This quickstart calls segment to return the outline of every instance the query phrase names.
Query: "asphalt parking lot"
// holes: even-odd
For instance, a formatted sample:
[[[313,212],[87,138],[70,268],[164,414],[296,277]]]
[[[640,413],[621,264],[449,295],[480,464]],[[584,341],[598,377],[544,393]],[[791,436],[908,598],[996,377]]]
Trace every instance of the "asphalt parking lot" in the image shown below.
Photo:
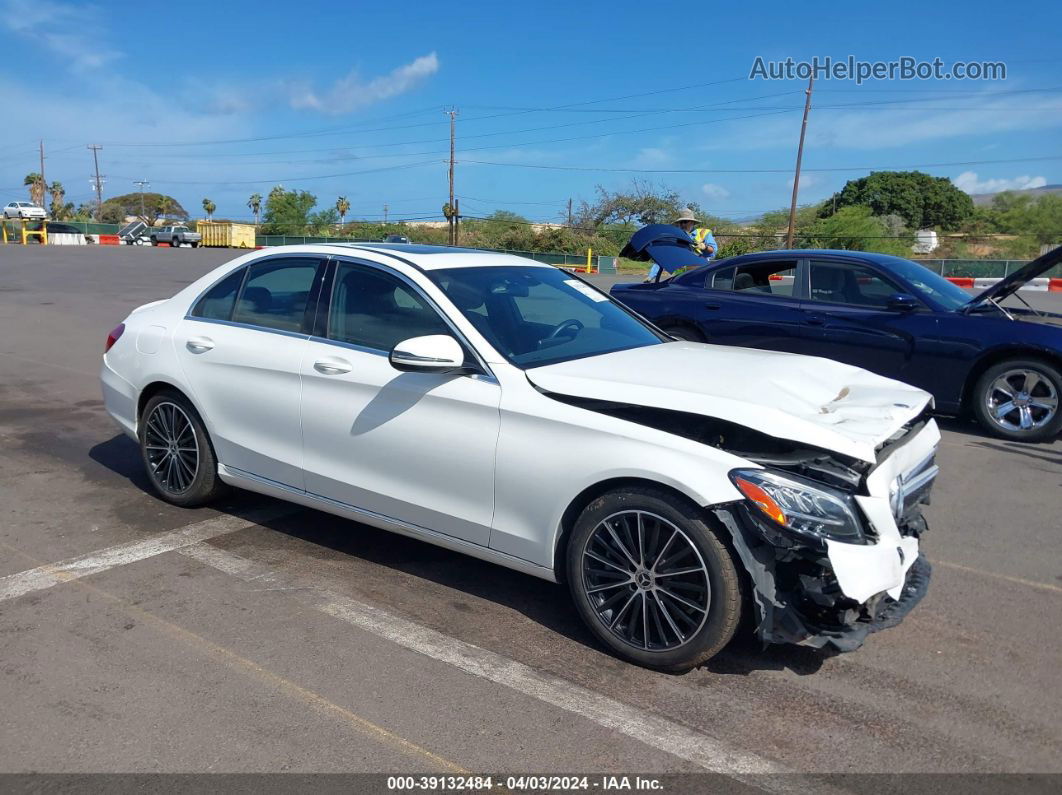
[[[647,773],[715,771],[736,775],[768,770],[820,772],[1062,772],[1062,553],[1062,441],[1026,446],[987,438],[968,423],[946,419],[926,548],[935,568],[929,595],[900,627],[871,637],[863,649],[845,656],[741,641],[693,673],[677,677],[643,670],[609,657],[582,627],[563,588],[415,541],[245,493],[215,510],[180,510],[150,495],[134,443],[121,435],[102,409],[97,374],[104,337],[133,307],[166,296],[235,254],[231,251],[93,247],[74,249],[9,246],[0,250],[0,772],[588,772]],[[1054,294],[1035,301],[1061,307]]]

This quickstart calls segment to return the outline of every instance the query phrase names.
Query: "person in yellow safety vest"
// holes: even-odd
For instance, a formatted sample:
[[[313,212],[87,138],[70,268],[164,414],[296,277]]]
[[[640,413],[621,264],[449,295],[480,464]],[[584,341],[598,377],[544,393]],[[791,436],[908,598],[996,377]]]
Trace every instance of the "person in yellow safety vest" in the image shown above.
[[[717,251],[718,246],[710,228],[697,226],[701,222],[696,217],[691,209],[685,208],[672,223],[682,229],[693,239],[695,252],[707,260],[713,259]],[[656,280],[660,271],[660,266],[654,262],[645,281],[651,282]]]

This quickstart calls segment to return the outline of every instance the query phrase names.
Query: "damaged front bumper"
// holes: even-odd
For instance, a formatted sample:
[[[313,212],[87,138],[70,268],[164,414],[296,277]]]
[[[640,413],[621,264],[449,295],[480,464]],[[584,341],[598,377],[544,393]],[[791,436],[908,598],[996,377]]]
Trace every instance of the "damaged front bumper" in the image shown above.
[[[906,437],[881,449],[879,460],[866,475],[862,485],[864,493],[853,496],[870,528],[870,536],[861,543],[805,538],[783,530],[743,501],[714,506],[708,509],[729,532],[736,551],[752,581],[758,616],[757,635],[766,643],[793,643],[820,648],[828,645],[845,652],[858,648],[870,633],[896,625],[921,600],[927,591],[931,567],[919,548],[920,538],[928,528],[920,507],[927,502],[936,472],[934,457],[940,437],[935,421],[929,420],[913,429]]]
[[[868,634],[894,626],[922,599],[928,589],[931,567],[924,555],[918,552],[915,537],[915,557],[906,564],[898,587],[876,593],[863,602],[844,594],[829,556],[824,549],[803,545],[784,537],[753,516],[745,506],[736,503],[712,508],[715,518],[730,531],[735,549],[752,581],[758,618],[757,635],[764,643],[790,643],[820,648],[830,645],[841,652],[859,649]],[[918,528],[919,534],[928,528],[922,519]]]

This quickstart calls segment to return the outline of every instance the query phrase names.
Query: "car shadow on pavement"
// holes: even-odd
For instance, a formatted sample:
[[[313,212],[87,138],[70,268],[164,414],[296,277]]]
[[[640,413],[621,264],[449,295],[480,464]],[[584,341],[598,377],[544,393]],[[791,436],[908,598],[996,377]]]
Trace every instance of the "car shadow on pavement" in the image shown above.
[[[566,587],[424,542],[311,509],[297,508],[298,513],[261,522],[261,526],[319,548],[319,557],[349,556],[416,578],[511,609],[543,627],[596,652],[609,654],[588,631],[575,611]],[[792,646],[771,645],[764,649],[748,625],[741,628],[731,645],[699,669],[717,675],[747,675],[760,670],[789,670],[799,675],[814,674],[832,654],[824,651]],[[134,441],[120,434],[89,449],[89,458],[124,478],[144,492],[154,494]],[[213,508],[240,517],[274,499],[238,490],[233,496]],[[462,614],[474,609],[470,603],[454,597],[446,609],[452,609],[451,620],[460,625]],[[446,622],[446,615],[431,623]]]

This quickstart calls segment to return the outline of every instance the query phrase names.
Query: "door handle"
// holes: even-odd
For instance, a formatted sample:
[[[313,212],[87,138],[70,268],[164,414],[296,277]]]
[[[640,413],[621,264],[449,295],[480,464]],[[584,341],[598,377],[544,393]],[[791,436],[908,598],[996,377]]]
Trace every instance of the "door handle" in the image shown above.
[[[709,302],[704,304],[704,308],[710,310],[719,310],[721,307],[721,305],[717,303]]]
[[[316,361],[313,366],[315,370],[323,374],[330,375],[342,374],[351,372],[352,368],[351,364],[343,359],[335,358],[330,358]]]
[[[810,325],[821,326],[825,324],[825,316],[818,314],[808,314],[805,320],[806,324]]]
[[[186,340],[186,348],[193,353],[202,353],[213,349],[215,345],[212,339],[205,337],[194,337]]]

